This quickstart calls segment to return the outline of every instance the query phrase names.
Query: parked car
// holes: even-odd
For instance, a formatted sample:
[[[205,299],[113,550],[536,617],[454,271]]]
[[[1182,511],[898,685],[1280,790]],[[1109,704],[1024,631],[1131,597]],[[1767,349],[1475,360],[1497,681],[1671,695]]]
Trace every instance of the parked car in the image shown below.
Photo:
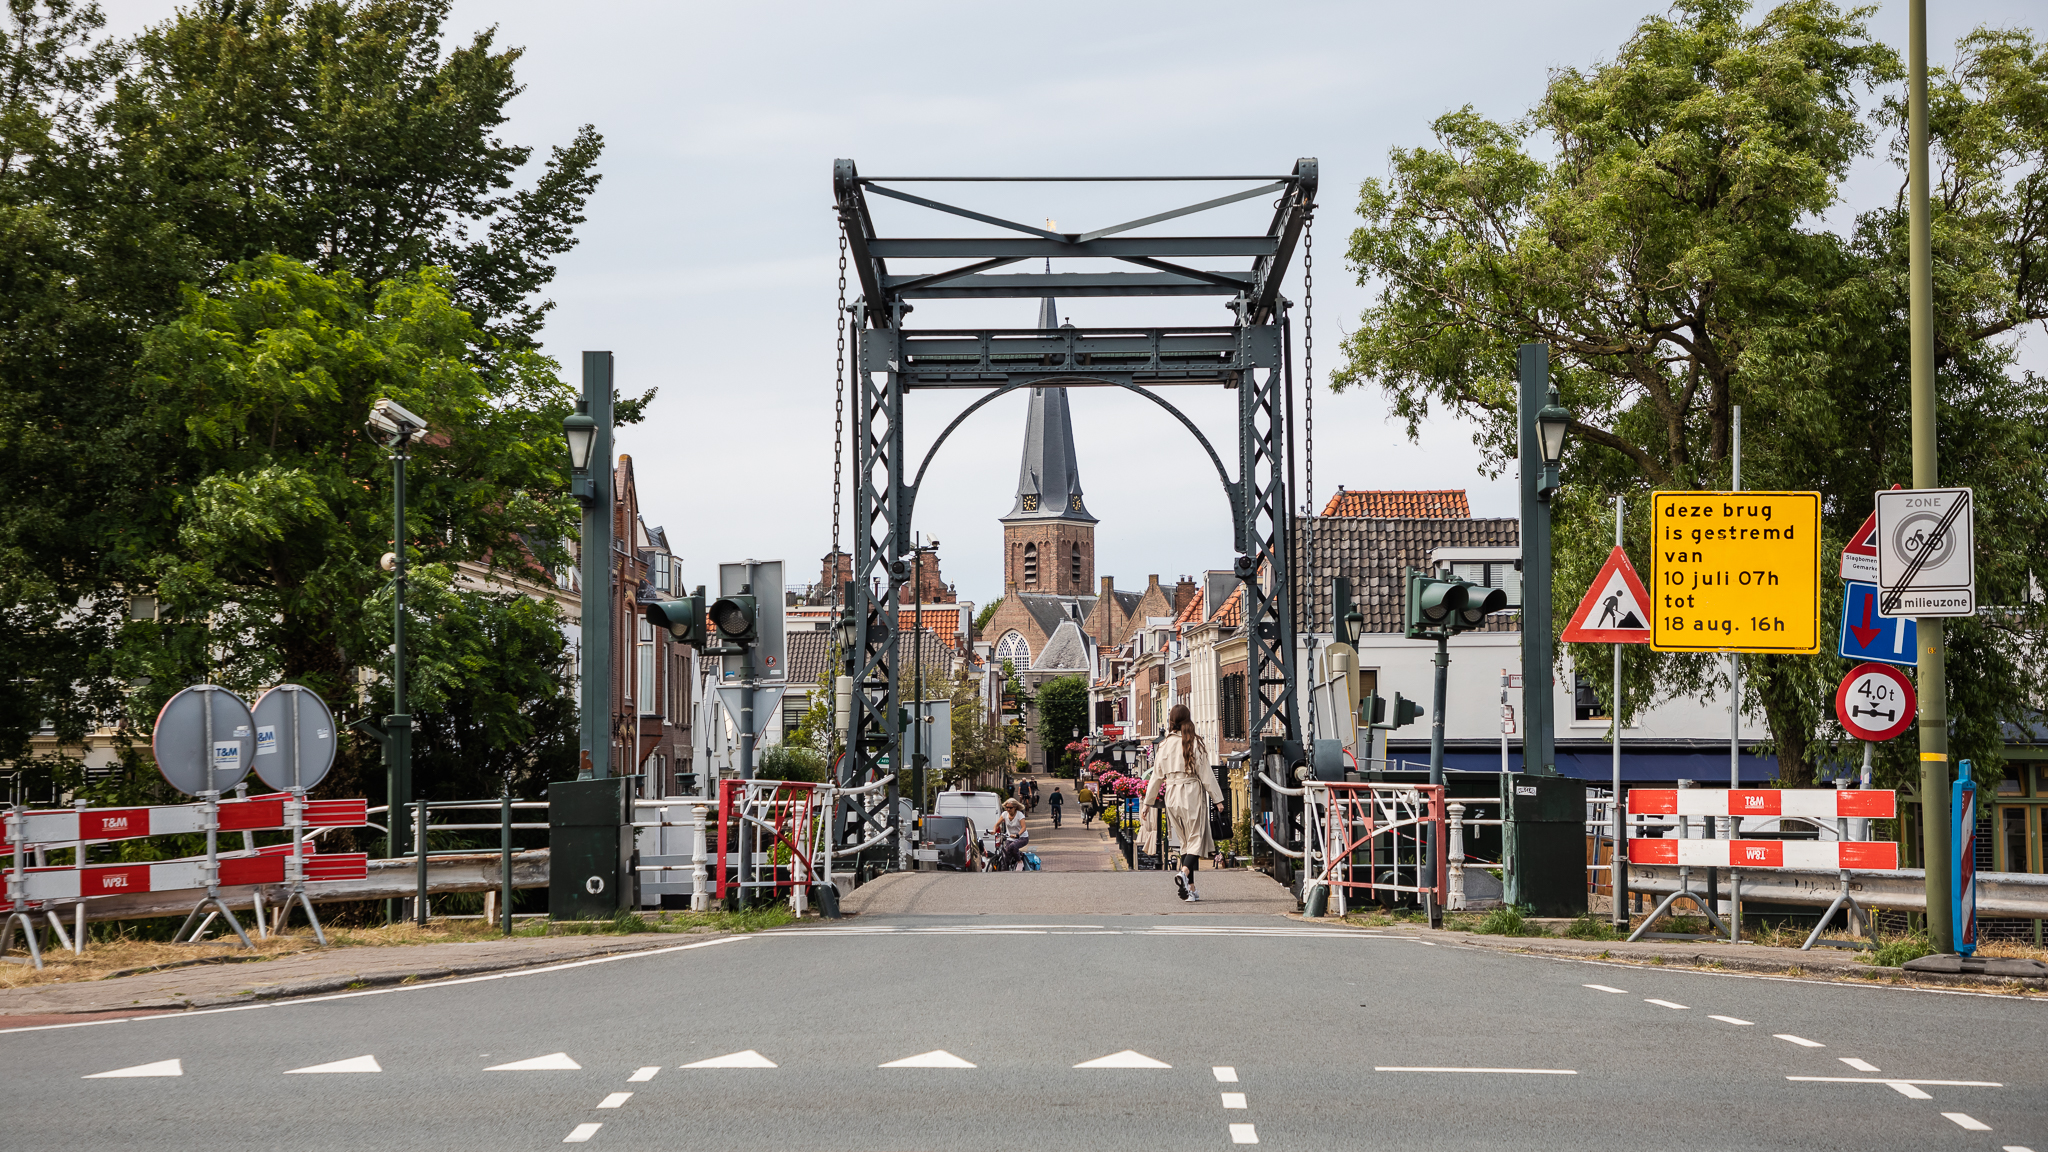
[[[976,825],[970,817],[958,815],[931,815],[919,819],[916,828],[916,844],[914,855],[921,866],[929,864],[939,870],[968,871],[985,871],[985,857]]]

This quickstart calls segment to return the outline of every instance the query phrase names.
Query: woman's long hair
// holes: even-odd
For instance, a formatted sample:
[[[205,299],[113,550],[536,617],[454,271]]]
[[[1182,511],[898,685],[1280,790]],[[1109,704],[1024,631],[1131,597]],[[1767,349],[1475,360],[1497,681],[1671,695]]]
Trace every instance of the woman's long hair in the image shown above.
[[[1190,711],[1185,705],[1176,705],[1170,712],[1168,724],[1170,730],[1181,739],[1181,749],[1184,768],[1191,774],[1197,774],[1200,769],[1196,752],[1202,743],[1192,723]]]

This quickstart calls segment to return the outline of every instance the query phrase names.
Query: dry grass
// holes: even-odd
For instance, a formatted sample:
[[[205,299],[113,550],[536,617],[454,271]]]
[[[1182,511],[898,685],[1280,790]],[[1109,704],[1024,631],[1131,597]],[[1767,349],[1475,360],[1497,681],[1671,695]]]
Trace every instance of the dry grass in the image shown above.
[[[310,929],[300,926],[258,940],[252,924],[244,923],[256,951],[244,950],[230,933],[227,945],[215,938],[197,945],[164,943],[125,935],[117,939],[94,939],[81,957],[61,948],[43,950],[44,969],[34,970],[18,940],[8,957],[22,963],[0,963],[0,989],[103,979],[161,966],[206,963],[256,963],[319,949]],[[673,913],[622,917],[616,921],[558,924],[539,919],[522,920],[515,923],[514,937],[652,932],[677,933],[712,931],[746,932],[781,926],[792,919],[786,910],[771,908],[739,913]],[[504,938],[495,925],[479,920],[434,919],[423,928],[411,922],[382,926],[325,929],[328,941],[335,948],[380,947],[484,941]],[[54,943],[46,932],[40,942]]]

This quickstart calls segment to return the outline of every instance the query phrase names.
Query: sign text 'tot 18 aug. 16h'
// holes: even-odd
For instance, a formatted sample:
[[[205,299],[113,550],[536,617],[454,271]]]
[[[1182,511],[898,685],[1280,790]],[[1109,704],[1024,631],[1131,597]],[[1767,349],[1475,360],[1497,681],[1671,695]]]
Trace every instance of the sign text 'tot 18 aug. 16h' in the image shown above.
[[[1651,648],[1662,651],[1725,651],[1755,653],[1816,653],[1820,650],[1819,603],[1820,538],[1818,492],[1755,492],[1669,491],[1653,493],[1652,616]]]

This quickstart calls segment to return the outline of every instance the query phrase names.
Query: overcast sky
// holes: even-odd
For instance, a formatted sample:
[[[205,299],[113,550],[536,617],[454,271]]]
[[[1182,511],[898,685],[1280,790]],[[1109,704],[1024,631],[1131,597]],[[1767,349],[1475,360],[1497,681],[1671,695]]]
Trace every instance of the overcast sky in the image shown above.
[[[648,422],[620,430],[618,449],[633,456],[648,522],[666,526],[689,582],[714,584],[719,561],[786,559],[794,581],[812,580],[830,543],[836,234],[829,175],[834,157],[852,157],[865,175],[1123,175],[1287,172],[1301,155],[1322,163],[1315,312],[1320,379],[1368,299],[1341,261],[1359,181],[1383,173],[1390,148],[1425,144],[1431,119],[1467,103],[1489,117],[1512,118],[1532,105],[1552,69],[1606,60],[1653,5],[1643,0],[1553,0],[1549,4],[1163,3],[692,4],[457,0],[452,33],[498,25],[499,44],[525,47],[507,138],[546,149],[591,122],[607,137],[603,176],[578,248],[562,262],[545,347],[573,375],[583,349],[612,349],[622,391],[661,390]],[[1097,571],[1126,587],[1231,564],[1228,509],[1211,465],[1168,415],[1118,390],[1072,392],[1081,476],[1097,526]],[[1375,389],[1316,396],[1316,504],[1347,488],[1467,488],[1476,516],[1514,516],[1513,477],[1482,477],[1469,426],[1442,419],[1411,444]],[[1026,400],[1013,394],[970,418],[929,468],[916,527],[942,541],[943,572],[965,598],[984,603],[1000,594],[1000,524],[1014,491]],[[1204,185],[1152,185],[1137,196],[1074,185],[950,186],[947,194],[1000,215],[1080,231],[1206,198]],[[1062,316],[1077,324],[1229,323],[1220,297],[1151,302],[1063,301]],[[1977,25],[2039,25],[2039,0],[1972,0],[1929,5],[1934,61],[1950,60],[1955,40]],[[1028,326],[1036,306],[1014,302],[924,304],[910,326]],[[1231,461],[1235,439],[1235,393],[1180,388],[1171,394]],[[907,423],[913,461],[971,398],[968,393],[914,393]],[[1865,162],[1840,217],[1894,196],[1898,178],[1886,164]],[[112,30],[129,32],[170,13],[171,3],[121,1],[108,5]],[[1874,19],[1876,34],[1904,52],[1906,5],[1893,0]],[[914,235],[962,234],[955,226],[927,214]],[[1212,224],[1264,228],[1265,207]],[[1303,300],[1298,260],[1286,294]]]

